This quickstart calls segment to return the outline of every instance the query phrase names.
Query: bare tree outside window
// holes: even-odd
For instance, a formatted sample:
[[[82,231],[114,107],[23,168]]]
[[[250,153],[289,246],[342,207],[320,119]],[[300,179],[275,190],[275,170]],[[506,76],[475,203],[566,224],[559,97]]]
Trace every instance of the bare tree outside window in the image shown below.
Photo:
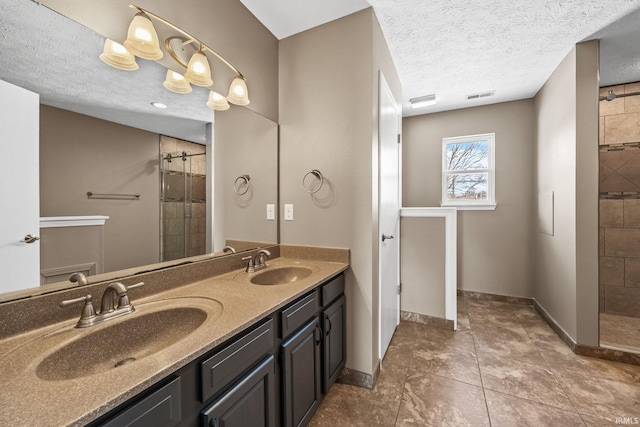
[[[467,171],[487,169],[487,141],[478,141],[476,142],[448,144],[447,149],[447,172],[459,171],[463,173],[452,173],[447,175],[447,191],[448,199],[486,200],[487,194],[487,183],[488,177],[486,173],[464,173]]]
[[[493,197],[490,193],[492,174],[492,162],[493,134],[487,134],[468,137],[447,138],[443,139],[444,147],[443,167],[444,171],[443,190],[443,202],[490,203]]]

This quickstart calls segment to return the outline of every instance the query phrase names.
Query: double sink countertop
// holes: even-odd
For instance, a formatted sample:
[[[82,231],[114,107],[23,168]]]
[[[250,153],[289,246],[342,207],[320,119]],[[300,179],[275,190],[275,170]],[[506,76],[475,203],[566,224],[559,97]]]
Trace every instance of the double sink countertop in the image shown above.
[[[87,328],[75,329],[76,319],[65,321],[0,340],[0,370],[0,425],[23,425],[45,421],[49,425],[84,425],[96,419],[265,317],[348,268],[348,263],[280,257],[267,261],[268,268],[252,274],[237,270],[142,298],[136,297],[136,288],[129,290],[129,296],[136,312]],[[290,283],[271,285],[252,285],[251,278],[269,270],[293,266],[305,267],[312,271],[309,276]],[[129,350],[137,359],[113,368],[113,361],[126,356]],[[119,344],[109,342],[115,337],[127,337]],[[78,318],[82,309],[78,306]]]

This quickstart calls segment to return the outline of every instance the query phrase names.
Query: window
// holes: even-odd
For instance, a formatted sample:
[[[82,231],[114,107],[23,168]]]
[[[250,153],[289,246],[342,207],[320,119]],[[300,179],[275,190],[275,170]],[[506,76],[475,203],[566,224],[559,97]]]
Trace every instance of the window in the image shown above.
[[[494,166],[494,149],[495,133],[459,137],[443,138],[442,198],[442,206],[453,206],[463,209],[495,209],[494,179],[495,175]]]

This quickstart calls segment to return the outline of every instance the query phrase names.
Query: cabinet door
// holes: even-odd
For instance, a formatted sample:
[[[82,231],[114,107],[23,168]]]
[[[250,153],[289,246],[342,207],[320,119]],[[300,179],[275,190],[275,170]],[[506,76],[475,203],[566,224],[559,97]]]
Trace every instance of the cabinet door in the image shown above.
[[[320,351],[320,343],[322,339],[319,321],[317,317],[303,327],[282,345],[281,351],[282,361],[282,385],[284,405],[283,419],[285,427],[303,426],[308,423],[318,406],[321,398]]]
[[[346,359],[345,308],[345,297],[343,296],[323,311],[323,351],[324,355],[323,360],[323,393],[326,395],[331,386],[334,384],[345,365]]]
[[[105,423],[101,424],[104,427],[170,427],[175,426],[182,421],[181,400],[181,378],[177,377],[164,386],[118,414]]]
[[[275,427],[275,398],[274,377],[275,365],[274,356],[270,356],[259,365],[202,413],[202,427]]]

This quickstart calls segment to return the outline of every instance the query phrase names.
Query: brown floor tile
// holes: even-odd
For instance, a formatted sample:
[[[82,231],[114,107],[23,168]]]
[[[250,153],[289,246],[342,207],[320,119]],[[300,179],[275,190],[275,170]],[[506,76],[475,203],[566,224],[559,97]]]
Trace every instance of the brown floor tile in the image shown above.
[[[382,361],[382,365],[396,365],[407,366],[411,363],[412,355],[413,354],[416,340],[412,335],[394,335]]]
[[[444,344],[420,339],[416,341],[412,366],[417,371],[441,376],[482,387],[473,338],[469,332],[457,332],[458,340],[452,339]]]
[[[370,390],[343,384],[335,384],[309,425],[334,427],[351,426],[488,426],[490,416],[492,426],[588,426],[593,427],[623,425],[640,416],[640,367],[575,355],[530,306],[489,301],[480,301],[458,298],[459,328],[457,332],[416,323],[403,321],[398,327],[385,357],[375,388]]]
[[[470,426],[477,427],[490,425],[487,412],[486,405],[482,388],[445,378],[410,370],[405,387],[396,426],[410,426],[414,425],[443,427],[452,426]]]
[[[397,414],[402,396],[407,374],[408,366],[383,364],[373,391],[358,386],[346,385],[342,390],[352,398],[364,400],[383,409]]]
[[[489,412],[492,427],[510,426],[555,427],[585,426],[580,416],[574,412],[566,411],[528,400],[503,394],[489,390],[485,390],[485,394]]]
[[[535,344],[555,375],[565,372],[571,372],[589,378],[601,378],[631,384],[640,384],[640,366],[631,365],[607,361],[578,355],[574,354],[557,336],[556,339],[550,339],[546,341],[541,341]]]
[[[506,394],[526,399],[562,409],[575,412],[575,409],[562,387],[550,370],[542,366],[507,359],[499,361],[495,360],[489,363],[480,361],[480,370],[484,388]]]
[[[563,372],[557,371],[556,376],[580,414],[602,418],[615,419],[619,417],[640,417],[640,389],[638,384],[628,384],[585,375],[572,373],[567,371]]]
[[[351,426],[355,427],[386,426],[391,427],[395,425],[397,412],[388,411],[364,399],[359,398],[353,394],[351,388],[355,387],[342,384],[335,384],[328,395],[323,402],[309,424],[312,427],[322,427]]]
[[[485,325],[480,330],[472,329],[475,340],[478,360],[488,362],[495,360],[504,360],[506,359],[545,366],[546,362],[537,348],[534,341],[530,339],[526,331],[521,326],[515,327],[511,326],[507,328],[490,325]]]

